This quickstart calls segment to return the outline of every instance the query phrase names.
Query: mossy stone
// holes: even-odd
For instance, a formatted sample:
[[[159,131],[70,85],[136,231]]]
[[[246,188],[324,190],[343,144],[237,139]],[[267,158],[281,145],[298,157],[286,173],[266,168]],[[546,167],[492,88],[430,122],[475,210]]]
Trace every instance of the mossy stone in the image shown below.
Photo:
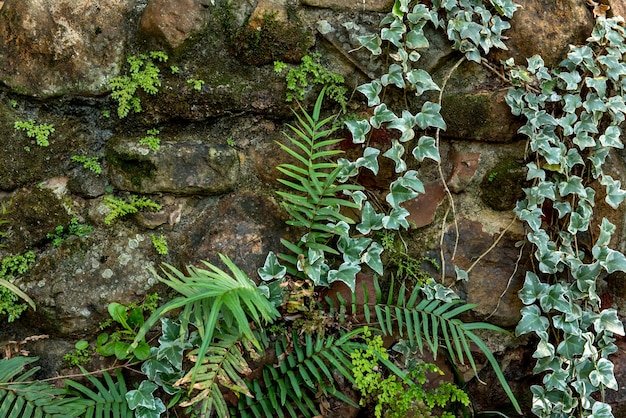
[[[500,161],[487,172],[481,183],[481,197],[484,203],[495,210],[502,211],[512,210],[515,206],[518,200],[522,199],[524,195],[523,189],[527,184],[525,167],[521,163],[515,159],[509,158]]]

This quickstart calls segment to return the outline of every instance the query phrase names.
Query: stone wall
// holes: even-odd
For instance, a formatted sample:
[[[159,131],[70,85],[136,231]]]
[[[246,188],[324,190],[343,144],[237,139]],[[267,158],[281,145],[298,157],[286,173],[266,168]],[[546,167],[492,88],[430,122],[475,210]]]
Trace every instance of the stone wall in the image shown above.
[[[111,301],[123,303],[139,300],[157,284],[149,269],[165,262],[181,267],[203,259],[216,262],[218,252],[228,255],[253,278],[269,250],[280,251],[280,238],[291,235],[275,193],[279,186],[275,166],[285,161],[274,141],[280,141],[293,104],[285,103],[285,78],[273,70],[274,59],[297,65],[305,54],[319,53],[325,67],[344,76],[350,90],[379,72],[381,64],[359,47],[355,36],[375,31],[393,0],[247,0],[227,2],[220,0],[8,0],[0,3],[0,116],[0,200],[11,205],[10,222],[0,257],[35,249],[37,263],[19,285],[36,301],[38,309],[0,331],[0,342],[46,332],[62,351],[71,349],[73,340],[95,335]],[[466,269],[502,235],[500,242],[473,268],[471,280],[457,289],[469,302],[478,304],[471,318],[514,329],[522,305],[516,295],[523,282],[524,265],[531,263],[529,246],[518,248],[525,235],[511,210],[520,195],[524,179],[525,141],[515,133],[522,121],[512,116],[503,98],[508,86],[485,67],[467,61],[453,74],[444,93],[442,113],[448,125],[441,146],[445,179],[454,196],[459,237],[455,263]],[[569,43],[582,43],[593,27],[593,14],[582,0],[523,0],[507,34],[509,50],[492,54],[492,63],[513,56],[519,62],[539,52],[548,64],[558,63],[565,55]],[[443,220],[449,206],[435,168],[424,166],[427,192],[409,203],[413,228],[403,235],[414,255],[451,258],[457,231],[451,219]],[[156,95],[139,92],[142,111],[119,120],[108,82],[128,71],[126,57],[151,51],[165,51],[169,62],[160,64],[162,84]],[[532,341],[505,337],[489,340],[520,399],[528,402]],[[141,212],[107,224],[106,195],[128,198],[131,194],[146,195],[163,206],[158,212]],[[439,82],[457,59],[446,39],[433,31],[430,49],[420,62]],[[85,238],[70,237],[55,248],[46,235],[75,217],[95,230]],[[30,120],[55,126],[47,148],[13,128],[15,120]],[[483,409],[507,400],[493,389],[493,376],[485,372],[486,387],[473,380],[471,387]],[[626,302],[626,295],[616,281],[622,277],[606,277],[613,305],[620,310]],[[73,155],[99,156],[103,171],[99,176],[71,160]],[[149,129],[159,129],[160,149],[154,153],[138,143]],[[164,234],[170,254],[158,255],[149,235]],[[50,372],[62,363],[42,345],[32,351],[48,357]],[[348,111],[359,114],[367,111],[365,100],[356,93]],[[624,178],[623,156],[612,155],[609,169]],[[623,213],[613,213],[607,216],[623,231]],[[311,108],[316,91],[304,99],[303,106]],[[447,285],[454,282],[453,272],[446,272],[442,278]],[[186,80],[204,80],[199,90]],[[625,395],[618,391],[613,404],[618,405]]]

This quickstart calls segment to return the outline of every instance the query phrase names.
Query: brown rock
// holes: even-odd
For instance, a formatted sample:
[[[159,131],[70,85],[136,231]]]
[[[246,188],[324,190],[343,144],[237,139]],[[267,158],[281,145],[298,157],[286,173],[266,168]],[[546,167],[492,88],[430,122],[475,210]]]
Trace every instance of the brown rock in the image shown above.
[[[394,4],[394,0],[304,0],[303,4],[314,7],[336,9],[345,10],[364,11],[389,12]]]
[[[510,50],[506,51],[501,50],[494,52],[494,58],[498,60],[515,57],[517,64],[526,64],[525,59],[537,54],[541,54],[547,66],[557,66],[565,57],[569,50],[568,45],[583,43],[590,34],[594,24],[594,19],[585,2],[577,0],[520,0],[515,2],[523,6],[517,10],[511,22],[511,28],[504,34],[510,38],[504,42]]]
[[[407,202],[403,205],[410,213],[407,219],[412,227],[416,228],[420,228],[431,224],[435,217],[436,211],[443,200],[445,196],[445,189],[440,181],[429,183],[424,185],[425,193],[421,194],[416,198]]]
[[[107,81],[118,73],[124,58],[124,48],[126,43],[128,14],[135,0],[113,0],[105,2],[94,2],[90,0],[7,0],[0,12],[0,80],[21,93],[44,97],[67,93],[95,95],[108,91]]]
[[[463,288],[468,303],[474,303],[478,305],[472,312],[478,320],[487,320],[491,323],[504,327],[511,327],[516,325],[520,318],[520,311],[523,306],[517,295],[523,284],[526,270],[532,271],[532,267],[524,265],[529,263],[530,257],[528,253],[531,248],[527,245],[523,248],[524,252],[520,258],[520,248],[516,248],[516,243],[523,239],[523,235],[518,235],[510,231],[504,233],[503,237],[493,249],[489,249],[499,235],[485,232],[482,223],[465,219],[459,219],[459,242],[454,260],[450,259],[455,245],[456,232],[453,226],[444,236],[444,252],[446,259],[446,283],[451,284],[456,280],[453,265],[466,270],[481,256],[479,263],[475,264],[469,273],[469,281],[460,283]]]
[[[205,8],[200,0],[152,0],[144,10],[139,25],[141,33],[146,36],[165,42],[170,48],[176,48],[192,35],[202,30],[204,23]]]
[[[450,158],[453,167],[452,172],[447,182],[447,184],[450,190],[455,193],[460,193],[467,187],[474,177],[479,165],[480,157],[480,153],[464,153],[452,150]]]

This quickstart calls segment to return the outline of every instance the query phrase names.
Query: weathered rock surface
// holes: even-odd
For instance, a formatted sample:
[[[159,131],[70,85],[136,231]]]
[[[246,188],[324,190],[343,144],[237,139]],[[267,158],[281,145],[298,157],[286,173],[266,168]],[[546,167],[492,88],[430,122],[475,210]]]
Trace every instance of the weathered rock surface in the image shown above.
[[[140,33],[144,36],[163,43],[170,48],[175,49],[191,36],[201,31],[206,20],[206,8],[210,6],[210,1],[206,0],[179,0],[175,1],[165,0],[152,0],[147,5],[142,14],[139,25]]]
[[[108,90],[107,83],[110,78],[116,76],[124,59],[124,51],[130,28],[129,18],[132,7],[136,4],[136,0],[115,0],[104,2],[94,2],[90,0],[6,0],[0,11],[0,80],[19,93],[40,97],[47,97],[62,94],[98,95]]]
[[[162,192],[178,194],[195,194],[204,195],[225,193],[233,189],[238,183],[240,166],[238,152],[231,147],[209,143],[195,138],[185,138],[178,141],[161,141],[160,149],[156,151],[142,145],[135,139],[118,138],[109,142],[107,157],[110,166],[109,171],[111,182],[117,189],[140,193],[157,193]]]
[[[515,56],[516,64],[526,65],[524,58],[529,58],[537,54],[542,56],[547,66],[557,66],[566,55],[570,44],[578,45],[584,42],[591,32],[594,24],[594,19],[585,2],[574,0],[545,0],[541,1],[529,0],[519,0],[515,2],[521,5],[511,21],[511,28],[504,34],[509,38],[506,42],[509,51],[498,51],[493,53],[493,57],[497,60],[504,60]]]

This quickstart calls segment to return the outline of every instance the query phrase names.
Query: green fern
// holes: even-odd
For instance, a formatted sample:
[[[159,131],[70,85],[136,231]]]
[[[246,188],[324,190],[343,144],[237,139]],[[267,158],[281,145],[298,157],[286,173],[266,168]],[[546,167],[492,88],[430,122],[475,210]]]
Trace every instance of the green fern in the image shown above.
[[[218,328],[234,326],[237,330],[239,339],[251,342],[259,351],[263,348],[251,329],[250,322],[254,323],[259,329],[279,316],[273,304],[261,293],[252,280],[227,257],[220,254],[221,261],[230,269],[230,274],[207,262],[203,262],[207,270],[191,266],[187,267],[188,276],[172,266],[166,264],[167,270],[163,270],[164,278],[157,275],[158,279],[183,295],[173,299],[159,308],[147,319],[137,335],[131,349],[135,347],[158,320],[172,310],[184,308],[179,317],[181,321],[181,328],[186,331],[191,323],[197,328],[202,342],[196,353],[195,365],[188,379],[190,388],[207,377],[203,374],[208,370],[204,361],[206,357],[209,365],[212,361],[212,350],[219,346],[219,339],[216,339]],[[209,389],[212,390],[217,387],[209,385]],[[220,396],[216,393],[212,396]]]
[[[375,294],[375,302],[368,301],[370,296],[364,287],[364,304],[357,304],[354,292],[350,307],[341,297],[339,309],[341,315],[350,309],[353,315],[357,314],[358,309],[362,309],[366,323],[376,323],[384,335],[392,336],[398,334],[402,338],[408,339],[410,345],[418,348],[422,355],[426,346],[436,360],[439,349],[443,346],[454,364],[467,362],[477,376],[478,372],[471,349],[472,343],[481,350],[493,368],[500,383],[514,406],[519,410],[519,406],[496,359],[481,338],[473,332],[477,330],[485,330],[506,333],[507,331],[495,325],[483,322],[466,323],[458,319],[459,315],[472,309],[477,305],[458,300],[447,301],[423,297],[422,287],[416,287],[409,291],[403,282],[395,300],[393,296],[394,280],[392,276],[391,287],[385,302],[378,281],[374,277]],[[384,363],[401,376],[405,375],[391,363]],[[331,306],[331,315],[335,308],[328,297],[327,301]]]
[[[86,370],[81,367],[81,370],[95,389],[95,391],[82,384],[71,380],[65,380],[66,385],[70,388],[74,389],[74,393],[78,396],[86,400],[90,400],[91,404],[85,410],[84,416],[91,418],[106,418],[110,417],[121,418],[133,418],[134,414],[128,405],[126,397],[127,389],[124,379],[120,370],[116,370],[116,381],[105,371],[101,372],[105,384],[93,376],[88,374]]]
[[[285,337],[280,337],[275,345],[279,366],[267,365],[263,368],[262,377],[247,384],[255,398],[240,398],[237,415],[243,417],[268,418],[289,416],[294,418],[300,416],[311,417],[319,415],[316,398],[320,394],[335,396],[343,402],[358,406],[335,387],[337,376],[333,371],[337,372],[351,383],[355,383],[351,371],[352,366],[349,353],[358,348],[362,348],[363,344],[352,341],[353,338],[363,333],[364,329],[360,328],[344,334],[337,338],[327,335],[315,337],[307,333],[301,342],[297,334],[293,334],[290,340]]]
[[[25,367],[39,360],[35,357],[16,357],[0,360],[0,417],[23,418],[33,417],[52,418],[62,418],[82,416],[87,409],[92,405],[92,401],[71,396],[67,390],[45,382],[35,381],[30,381],[40,367],[35,367],[25,372]]]
[[[208,416],[213,409],[218,417],[228,417],[228,407],[220,388],[222,387],[237,393],[237,395],[253,397],[241,375],[248,375],[251,371],[241,351],[241,335],[225,334],[219,334],[209,347],[202,363],[198,368],[195,375],[195,382],[192,389],[201,391],[191,399],[180,404],[181,407],[190,406],[202,401],[202,413]],[[194,377],[193,372],[191,371],[176,382],[177,386],[190,385]],[[193,360],[198,357],[198,349],[191,351],[187,356]]]
[[[316,101],[312,114],[300,107],[301,116],[294,112],[301,128],[288,125],[296,136],[285,135],[295,150],[284,144],[278,143],[281,148],[302,165],[282,164],[276,168],[289,178],[277,180],[288,187],[294,192],[277,192],[283,199],[282,205],[291,217],[287,224],[305,229],[306,233],[306,247],[314,249],[319,249],[334,254],[339,252],[324,243],[334,235],[333,228],[327,224],[342,221],[353,225],[354,220],[340,213],[342,208],[359,208],[359,204],[340,198],[344,191],[362,190],[361,186],[349,184],[338,184],[336,181],[342,170],[337,163],[327,160],[343,152],[339,150],[328,149],[343,139],[327,139],[337,128],[324,128],[334,117],[333,115],[320,121],[320,113],[325,91],[324,88]],[[302,240],[297,248],[301,248]],[[296,254],[302,254],[301,249]]]

